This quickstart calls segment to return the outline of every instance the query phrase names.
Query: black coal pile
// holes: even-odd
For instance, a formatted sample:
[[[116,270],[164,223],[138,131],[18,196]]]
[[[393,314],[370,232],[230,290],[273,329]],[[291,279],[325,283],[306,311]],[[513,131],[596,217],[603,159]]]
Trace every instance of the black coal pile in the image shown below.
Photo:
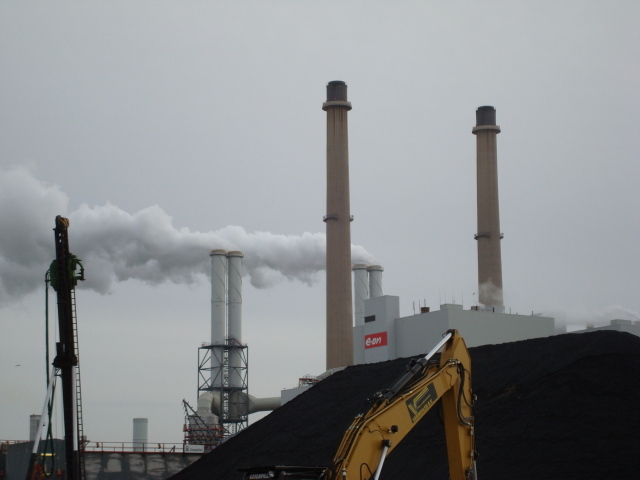
[[[478,458],[478,476],[482,479],[639,479],[640,473],[640,338],[625,333],[600,331],[583,334],[569,334],[546,338],[471,348],[473,389],[478,398],[475,409]],[[377,391],[386,388],[403,372],[408,358],[374,364],[353,366],[331,376],[240,433],[172,478],[172,480],[230,480],[242,478],[238,468],[260,465],[329,465],[345,430],[370,397]],[[434,407],[386,460],[381,477],[385,480],[448,479],[447,461],[443,427]]]

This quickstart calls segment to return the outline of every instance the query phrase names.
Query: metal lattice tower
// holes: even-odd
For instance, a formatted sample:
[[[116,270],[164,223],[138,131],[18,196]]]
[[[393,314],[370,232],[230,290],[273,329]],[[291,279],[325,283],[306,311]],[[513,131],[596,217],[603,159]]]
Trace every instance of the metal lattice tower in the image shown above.
[[[233,340],[227,340],[224,344],[204,345],[198,349],[198,397],[205,392],[212,392],[215,399],[213,403],[219,405],[219,420],[224,432],[225,437],[232,436],[248,426],[249,397],[248,392],[248,346],[239,344]],[[229,359],[234,356],[242,361],[239,366],[229,366]],[[232,376],[240,380],[239,385],[230,385],[229,378]],[[215,358],[215,362],[210,361]]]

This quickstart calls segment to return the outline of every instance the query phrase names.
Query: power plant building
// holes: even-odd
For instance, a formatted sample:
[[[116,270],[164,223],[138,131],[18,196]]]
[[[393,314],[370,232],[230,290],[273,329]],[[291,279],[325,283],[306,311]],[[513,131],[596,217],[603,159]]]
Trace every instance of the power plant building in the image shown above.
[[[431,312],[429,308],[422,307],[420,313],[400,318],[399,297],[382,294],[381,281],[381,270],[369,268],[369,298],[366,298],[364,265],[354,265],[355,319],[353,348],[355,363],[371,363],[422,354],[432,345],[439,341],[443,333],[450,329],[457,329],[462,333],[468,346],[503,343],[554,335],[556,331],[554,318],[532,315],[505,314],[503,291],[501,249],[500,242],[503,237],[500,228],[498,193],[497,150],[496,138],[501,129],[496,124],[496,109],[491,106],[482,106],[476,110],[476,123],[471,132],[476,135],[477,199],[477,232],[474,236],[478,246],[478,287],[480,305],[465,311],[462,305],[453,303],[440,305],[440,310]]]
[[[467,346],[471,347],[489,344],[496,344],[556,335],[554,318],[535,315],[520,315],[472,309],[464,310],[461,304],[442,304],[439,311],[431,311],[425,307],[421,313],[400,318],[399,296],[385,295],[364,300],[364,325],[354,326],[354,357],[358,364],[378,362],[423,354],[433,345],[440,341],[443,333],[450,329],[458,329],[464,336]]]

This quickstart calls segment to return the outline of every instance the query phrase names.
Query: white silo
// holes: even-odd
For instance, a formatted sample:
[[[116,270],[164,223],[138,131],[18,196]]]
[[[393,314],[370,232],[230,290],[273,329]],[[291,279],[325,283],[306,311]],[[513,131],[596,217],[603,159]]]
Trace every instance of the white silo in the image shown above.
[[[375,298],[383,295],[382,284],[382,273],[384,270],[382,266],[378,265],[372,265],[367,268],[369,275],[369,298]]]
[[[369,291],[368,280],[367,265],[363,264],[355,264],[352,268],[354,276],[354,310],[355,324],[356,326],[364,324],[364,300],[369,299]]]

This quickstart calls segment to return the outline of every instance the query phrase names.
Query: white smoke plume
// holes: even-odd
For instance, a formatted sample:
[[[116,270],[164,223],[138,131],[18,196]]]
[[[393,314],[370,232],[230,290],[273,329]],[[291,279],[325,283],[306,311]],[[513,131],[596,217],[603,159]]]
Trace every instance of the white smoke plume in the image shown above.
[[[493,284],[490,280],[479,285],[479,300],[488,300],[485,306],[490,306],[503,305],[503,293],[502,289]]]
[[[267,232],[248,232],[240,226],[228,226],[212,232],[199,232],[173,226],[171,216],[158,206],[152,206],[131,214],[111,204],[91,207],[83,204],[77,211],[68,212],[69,198],[59,187],[48,185],[34,177],[27,167],[18,167],[0,171],[0,305],[9,303],[42,287],[45,273],[54,257],[54,237],[55,215],[63,215],[70,219],[70,251],[81,259],[86,271],[87,280],[81,286],[102,293],[107,293],[112,282],[136,279],[153,285],[168,282],[188,284],[202,280],[210,274],[208,253],[211,249],[240,250],[246,255],[243,261],[245,273],[255,287],[264,288],[284,279],[312,284],[319,272],[325,268],[326,241],[324,233],[304,233],[300,235],[284,235]],[[375,258],[361,246],[352,245],[353,263],[376,263]]]

